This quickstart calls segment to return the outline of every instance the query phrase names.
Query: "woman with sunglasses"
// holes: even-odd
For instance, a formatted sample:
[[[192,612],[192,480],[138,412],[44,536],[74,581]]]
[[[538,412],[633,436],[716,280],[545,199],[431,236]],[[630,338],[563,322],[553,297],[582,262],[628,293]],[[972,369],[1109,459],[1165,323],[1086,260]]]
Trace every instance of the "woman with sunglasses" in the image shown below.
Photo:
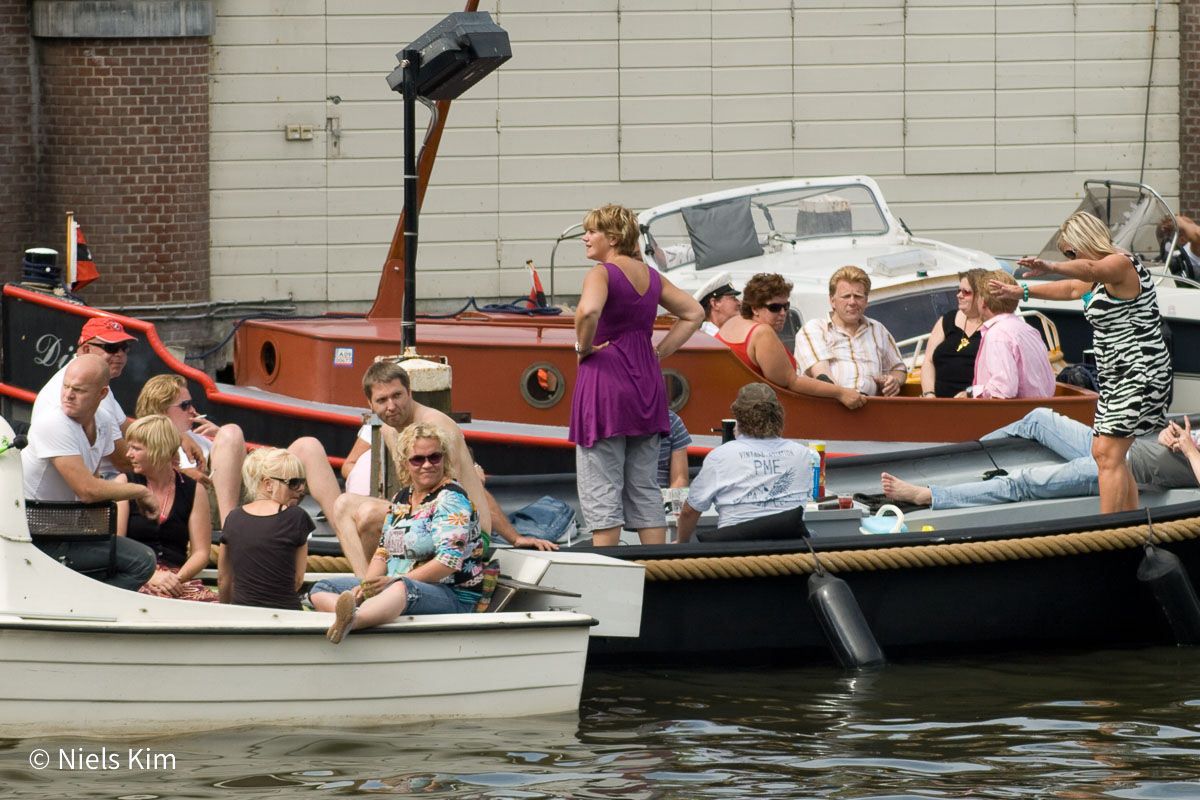
[[[158,513],[148,513],[137,503],[122,501],[117,502],[117,534],[145,544],[155,552],[157,564],[154,574],[138,591],[155,596],[216,603],[218,595],[194,578],[208,564],[211,546],[211,529],[207,494],[197,490],[196,482],[173,468],[173,459],[179,447],[180,437],[171,421],[166,416],[152,415],[139,418],[129,425],[126,432],[127,453],[133,471],[118,476],[114,481],[142,484],[160,500]]]
[[[1124,458],[1135,437],[1166,428],[1166,409],[1169,402],[1173,373],[1171,359],[1162,335],[1161,322],[1153,279],[1135,255],[1116,249],[1106,225],[1089,212],[1076,212],[1059,228],[1057,246],[1068,260],[1054,263],[1035,257],[1019,259],[1018,264],[1034,276],[1056,273],[1066,278],[1018,285],[989,281],[991,291],[1000,296],[1018,299],[1083,300],[1086,319],[1092,324],[1100,393],[1094,427],[1092,454],[1097,464],[1101,513],[1134,510],[1138,507],[1138,487]]]
[[[957,309],[947,312],[934,326],[929,335],[920,374],[923,397],[951,398],[972,384],[976,357],[978,353],[981,336],[982,315],[981,282],[987,271],[979,268],[959,273],[959,286],[957,294]]]
[[[222,603],[300,610],[301,606],[297,592],[302,584],[307,561],[307,538],[315,526],[312,520],[298,505],[305,492],[305,470],[298,458],[286,450],[275,448],[259,448],[249,453],[242,466],[243,480],[246,491],[253,499],[245,505],[230,512],[222,529],[218,563],[218,585]]]
[[[453,452],[449,438],[441,427],[427,423],[416,423],[405,428],[399,438],[397,476],[403,487],[395,496],[382,530],[379,546],[361,583],[352,578],[319,581],[310,592],[310,601],[318,611],[335,611],[336,618],[327,635],[336,645],[350,630],[384,624],[404,615],[474,612],[480,599],[483,576],[483,544],[477,511],[456,479],[456,469],[448,454]]]
[[[715,337],[726,344],[735,355],[757,374],[774,384],[797,393],[834,398],[851,410],[862,406],[867,400],[858,391],[798,374],[795,358],[783,344],[777,333],[782,331],[790,309],[790,295],[793,285],[780,275],[773,273],[758,273],[748,281],[742,292],[741,315],[727,320]]]

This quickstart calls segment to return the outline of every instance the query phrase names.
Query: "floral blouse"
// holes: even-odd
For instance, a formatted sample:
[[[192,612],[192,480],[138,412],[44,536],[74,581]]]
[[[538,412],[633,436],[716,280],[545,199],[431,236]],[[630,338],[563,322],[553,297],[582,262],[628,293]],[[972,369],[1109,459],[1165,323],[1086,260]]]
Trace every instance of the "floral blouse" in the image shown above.
[[[451,585],[462,600],[469,601],[478,598],[484,567],[483,559],[484,549],[478,514],[461,485],[452,480],[430,493],[416,509],[411,508],[411,487],[404,488],[394,497],[381,534],[380,546],[388,552],[388,576],[399,576],[432,559],[455,571],[439,582]]]

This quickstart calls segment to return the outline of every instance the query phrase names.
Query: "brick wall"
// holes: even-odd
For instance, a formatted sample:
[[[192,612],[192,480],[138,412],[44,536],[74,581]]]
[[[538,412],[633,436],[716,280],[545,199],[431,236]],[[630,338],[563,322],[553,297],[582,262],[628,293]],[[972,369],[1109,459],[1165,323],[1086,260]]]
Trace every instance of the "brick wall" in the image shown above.
[[[1200,213],[1200,0],[1181,0],[1179,9],[1180,17],[1180,118],[1180,206],[1178,213],[1193,215]]]
[[[81,292],[92,306],[200,301],[209,299],[209,192],[208,167],[209,107],[209,44],[207,39],[40,39],[37,46],[41,89],[41,162],[36,224],[40,243],[62,250],[64,211],[74,210],[102,277]]]
[[[4,112],[0,117],[0,209],[0,280],[13,280],[19,277],[21,254],[26,247],[33,245],[33,226],[32,203],[36,185],[36,157],[33,132],[35,124],[31,75],[29,13],[27,0],[0,0],[0,94],[4,99]]]

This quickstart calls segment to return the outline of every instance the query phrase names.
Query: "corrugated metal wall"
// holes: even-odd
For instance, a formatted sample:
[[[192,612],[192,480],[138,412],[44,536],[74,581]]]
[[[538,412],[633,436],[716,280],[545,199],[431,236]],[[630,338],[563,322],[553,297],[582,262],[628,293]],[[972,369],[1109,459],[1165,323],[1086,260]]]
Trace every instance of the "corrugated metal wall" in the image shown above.
[[[1138,178],[1141,162],[1154,1],[1061,3],[1011,0],[486,0],[481,5],[511,34],[513,59],[453,104],[421,220],[419,297],[424,301],[515,296],[527,292],[526,259],[545,269],[553,239],[591,207],[610,201],[641,208],[716,188],[790,177],[863,173],[879,179],[892,206],[916,233],[1004,254],[1037,249],[1071,209],[1084,177]],[[292,294],[297,300],[362,308],[374,295],[380,267],[402,204],[402,103],[384,82],[401,47],[462,4],[437,0],[218,0],[212,83],[212,276],[214,300]],[[1160,3],[1145,179],[1174,203],[1178,193],[1178,4]],[[557,290],[578,291],[583,248],[566,243],[559,249]],[[299,141],[284,138],[288,124],[302,127]]]

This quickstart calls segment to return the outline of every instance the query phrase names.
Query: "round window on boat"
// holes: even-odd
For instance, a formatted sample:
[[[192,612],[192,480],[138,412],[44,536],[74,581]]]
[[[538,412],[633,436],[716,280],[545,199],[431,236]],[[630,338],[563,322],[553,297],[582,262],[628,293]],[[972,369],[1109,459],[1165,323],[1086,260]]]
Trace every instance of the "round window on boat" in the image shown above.
[[[268,383],[273,381],[277,375],[278,367],[278,360],[276,348],[272,341],[268,340],[262,344],[260,351],[260,365],[263,370],[266,379]]]
[[[685,406],[690,398],[690,385],[686,377],[678,370],[671,368],[663,368],[663,373],[666,389],[669,408],[677,413]]]
[[[520,390],[523,397],[534,408],[550,408],[559,402],[564,395],[566,382],[560,370],[553,365],[546,362],[537,362],[526,368],[520,379]]]

